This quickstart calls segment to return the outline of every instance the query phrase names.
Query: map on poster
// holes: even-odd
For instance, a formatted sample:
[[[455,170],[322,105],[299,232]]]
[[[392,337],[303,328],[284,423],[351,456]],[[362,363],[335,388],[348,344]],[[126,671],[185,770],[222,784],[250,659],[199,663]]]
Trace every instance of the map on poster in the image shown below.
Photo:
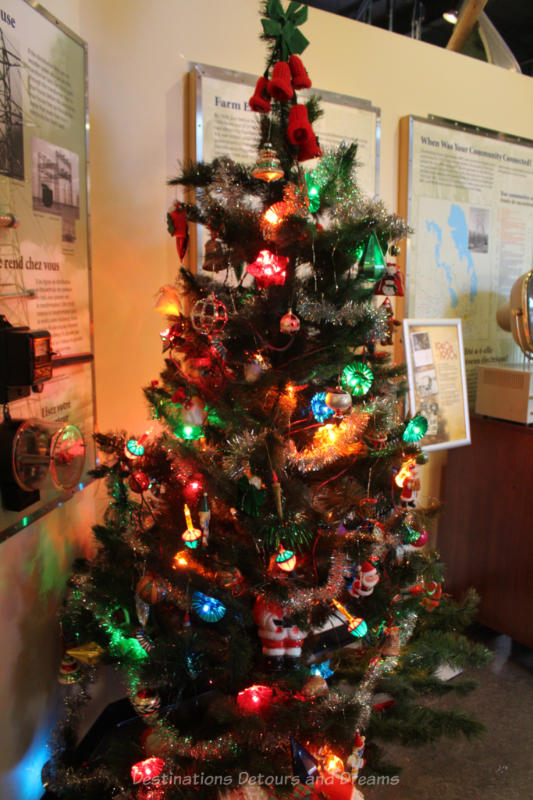
[[[426,318],[459,317],[462,321],[470,402],[475,398],[477,367],[482,364],[496,364],[520,360],[520,353],[509,334],[501,330],[496,323],[496,310],[508,301],[510,289],[516,278],[531,268],[533,260],[533,142],[518,142],[501,136],[493,137],[440,123],[409,117],[410,156],[408,190],[408,221],[415,231],[408,244],[407,259],[407,305],[409,316]]]
[[[80,484],[94,463],[92,436],[94,429],[94,393],[93,386],[88,225],[86,97],[86,46],[79,38],[24,0],[9,0],[0,19],[0,218],[13,216],[17,224],[12,227],[0,227],[0,315],[12,326],[26,326],[32,330],[50,332],[53,355],[53,378],[42,385],[42,391],[9,403],[10,416],[16,419],[36,418],[44,422],[75,424],[81,431],[87,444],[87,458]],[[0,510],[0,530],[13,525],[21,515],[27,520],[39,512],[39,502],[19,513]],[[40,505],[50,504],[55,492],[44,492]]]

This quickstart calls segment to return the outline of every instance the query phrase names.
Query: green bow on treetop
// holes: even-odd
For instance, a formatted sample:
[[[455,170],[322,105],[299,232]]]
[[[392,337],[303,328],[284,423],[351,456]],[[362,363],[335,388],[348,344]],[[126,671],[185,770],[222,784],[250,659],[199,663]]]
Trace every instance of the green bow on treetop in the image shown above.
[[[303,52],[309,43],[306,37],[298,30],[298,26],[306,22],[308,14],[307,6],[293,0],[289,4],[286,11],[284,11],[280,0],[268,0],[266,7],[266,17],[261,20],[265,37],[276,39],[276,45],[281,51],[281,60],[286,61],[291,54],[299,54]]]

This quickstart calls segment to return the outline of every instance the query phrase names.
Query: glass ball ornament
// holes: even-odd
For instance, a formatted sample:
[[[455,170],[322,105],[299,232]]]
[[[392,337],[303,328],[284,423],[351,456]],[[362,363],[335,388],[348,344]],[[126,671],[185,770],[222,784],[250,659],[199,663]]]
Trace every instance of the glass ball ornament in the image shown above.
[[[136,588],[137,595],[146,603],[150,605],[154,605],[163,601],[166,597],[168,593],[168,585],[165,579],[157,576],[153,573],[149,572],[140,578]]]
[[[349,392],[341,389],[335,389],[327,392],[325,398],[326,405],[338,415],[345,413],[352,407],[352,398]]]
[[[130,701],[135,711],[143,720],[150,721],[154,721],[158,717],[161,706],[161,699],[159,695],[156,691],[149,688],[144,688],[137,691],[134,695],[130,697]]]
[[[300,321],[298,317],[290,311],[281,317],[280,324],[280,332],[288,334],[294,334],[300,330]]]
[[[129,481],[129,485],[132,491],[136,493],[143,493],[149,488],[150,484],[150,479],[148,475],[141,470],[137,470],[130,476]]]
[[[196,301],[191,311],[190,316],[191,325],[197,332],[209,335],[221,332],[227,323],[228,317],[226,306],[213,294],[208,297]]]
[[[427,544],[428,540],[428,533],[426,529],[422,529],[419,534],[417,539],[410,543],[415,547],[420,548]]]

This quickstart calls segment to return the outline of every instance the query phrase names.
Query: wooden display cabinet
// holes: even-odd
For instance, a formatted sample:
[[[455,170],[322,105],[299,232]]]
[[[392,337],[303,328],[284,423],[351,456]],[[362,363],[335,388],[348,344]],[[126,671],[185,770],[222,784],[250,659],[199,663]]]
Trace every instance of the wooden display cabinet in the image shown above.
[[[533,429],[520,424],[475,416],[471,419],[472,445],[451,450],[443,475],[442,495],[444,504],[439,523],[438,546],[446,567],[446,591],[459,598],[473,585],[481,597],[478,621],[533,648]]]

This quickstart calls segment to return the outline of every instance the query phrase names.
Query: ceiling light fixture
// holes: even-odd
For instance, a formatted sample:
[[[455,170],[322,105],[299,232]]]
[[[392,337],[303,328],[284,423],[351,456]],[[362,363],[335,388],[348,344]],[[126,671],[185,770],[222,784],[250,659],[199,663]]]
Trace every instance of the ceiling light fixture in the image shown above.
[[[442,14],[442,16],[445,20],[451,24],[455,25],[457,23],[458,19],[458,12],[454,10],[450,10],[452,11],[447,11]]]

